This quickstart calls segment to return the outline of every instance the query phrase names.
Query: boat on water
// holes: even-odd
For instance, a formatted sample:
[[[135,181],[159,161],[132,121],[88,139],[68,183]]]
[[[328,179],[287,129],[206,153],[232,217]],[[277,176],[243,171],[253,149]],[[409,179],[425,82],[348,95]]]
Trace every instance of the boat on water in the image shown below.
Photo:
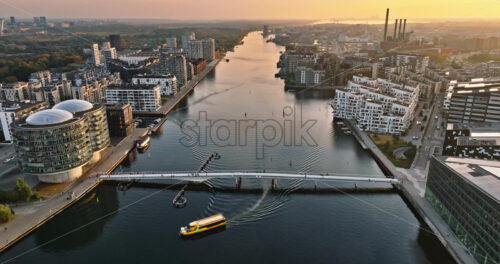
[[[339,121],[335,123],[338,125],[341,126],[345,125],[344,124],[344,122],[343,121]]]
[[[226,62],[229,62],[230,60],[231,59],[226,59]]]
[[[136,146],[139,152],[143,152],[149,148],[150,144],[150,137],[148,136],[144,136],[146,137],[142,137],[136,142]]]
[[[187,236],[199,234],[210,230],[218,228],[223,227],[226,225],[226,221],[225,217],[221,214],[217,214],[212,216],[191,222],[188,226],[181,227],[180,230],[180,235],[183,236]]]

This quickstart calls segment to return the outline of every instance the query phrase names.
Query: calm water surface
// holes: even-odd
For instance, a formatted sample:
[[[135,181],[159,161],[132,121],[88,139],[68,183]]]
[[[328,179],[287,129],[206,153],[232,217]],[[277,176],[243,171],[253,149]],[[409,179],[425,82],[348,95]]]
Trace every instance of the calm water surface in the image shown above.
[[[244,192],[222,191],[215,187],[234,186],[234,181],[210,180],[202,190],[187,190],[188,207],[177,210],[170,205],[176,190],[140,187],[121,192],[111,185],[104,185],[18,243],[0,256],[0,262],[13,259],[11,263],[137,263],[152,262],[177,263],[453,263],[434,235],[427,232],[399,195],[385,186],[361,186],[355,192],[352,184],[317,183],[316,187],[326,192],[314,193],[301,191],[314,189],[313,184],[300,181],[278,182],[278,191],[269,191],[270,182],[254,180],[243,181],[243,187],[253,190]],[[206,171],[235,170],[269,170],[336,173],[378,176],[383,175],[370,155],[359,147],[355,140],[333,125],[331,110],[328,105],[334,92],[318,91],[285,91],[283,81],[273,77],[277,71],[276,64],[283,48],[266,42],[259,33],[250,33],[244,40],[244,44],[228,54],[229,62],[224,61],[171,113],[160,134],[153,137],[151,146],[146,153],[133,155],[116,171],[167,171],[196,170],[204,159],[214,151],[220,152],[222,159],[211,162]],[[228,122],[242,120],[260,120],[282,124],[286,121],[304,122],[311,120],[315,123],[309,131],[313,140],[312,144],[293,139],[291,143],[284,139],[270,147],[258,147],[275,132],[261,128],[248,131],[243,144],[231,144],[235,132],[224,128],[218,131],[219,139],[202,142],[194,138],[187,139],[180,127],[186,120],[198,120],[201,112],[211,121]],[[178,237],[179,227],[192,220],[220,212],[224,213],[230,222],[225,230],[194,240],[183,240]],[[294,139],[305,134],[298,129],[283,129],[280,133],[294,132]]]

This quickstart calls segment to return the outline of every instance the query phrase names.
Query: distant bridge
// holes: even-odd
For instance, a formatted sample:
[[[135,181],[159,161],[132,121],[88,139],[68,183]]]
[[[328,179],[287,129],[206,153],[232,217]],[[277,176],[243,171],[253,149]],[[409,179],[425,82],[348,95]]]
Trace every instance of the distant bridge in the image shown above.
[[[193,172],[125,172],[121,173],[103,174],[99,176],[100,180],[128,181],[137,180],[162,180],[169,179],[202,182],[209,179],[218,178],[253,178],[257,179],[261,178],[266,179],[300,179],[310,181],[330,181],[353,182],[383,183],[394,184],[398,184],[401,182],[397,179],[381,177],[379,178],[347,175],[327,174],[290,173],[286,172],[199,172],[201,173]]]

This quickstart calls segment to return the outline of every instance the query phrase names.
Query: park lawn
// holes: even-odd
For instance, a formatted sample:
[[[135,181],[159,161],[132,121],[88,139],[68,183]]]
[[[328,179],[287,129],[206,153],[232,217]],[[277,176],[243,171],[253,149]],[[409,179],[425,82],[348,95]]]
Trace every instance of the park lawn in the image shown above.
[[[397,167],[406,168],[410,168],[416,155],[416,148],[413,144],[402,141],[397,138],[390,135],[381,135],[371,134],[369,135],[372,140],[390,161]],[[395,158],[393,154],[394,150],[401,147],[410,147],[410,149],[405,152],[406,160],[400,160]]]

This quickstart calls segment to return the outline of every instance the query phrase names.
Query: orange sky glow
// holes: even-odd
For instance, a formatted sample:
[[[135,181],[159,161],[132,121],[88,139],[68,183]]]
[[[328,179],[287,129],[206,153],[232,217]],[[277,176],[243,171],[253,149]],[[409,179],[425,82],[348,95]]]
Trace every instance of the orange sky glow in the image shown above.
[[[58,18],[148,18],[198,20],[209,19],[352,19],[384,19],[386,7],[391,8],[391,18],[430,19],[476,18],[493,19],[500,19],[500,0],[366,0],[225,0],[43,0],[0,0],[0,17],[16,16],[21,17],[43,16]]]

